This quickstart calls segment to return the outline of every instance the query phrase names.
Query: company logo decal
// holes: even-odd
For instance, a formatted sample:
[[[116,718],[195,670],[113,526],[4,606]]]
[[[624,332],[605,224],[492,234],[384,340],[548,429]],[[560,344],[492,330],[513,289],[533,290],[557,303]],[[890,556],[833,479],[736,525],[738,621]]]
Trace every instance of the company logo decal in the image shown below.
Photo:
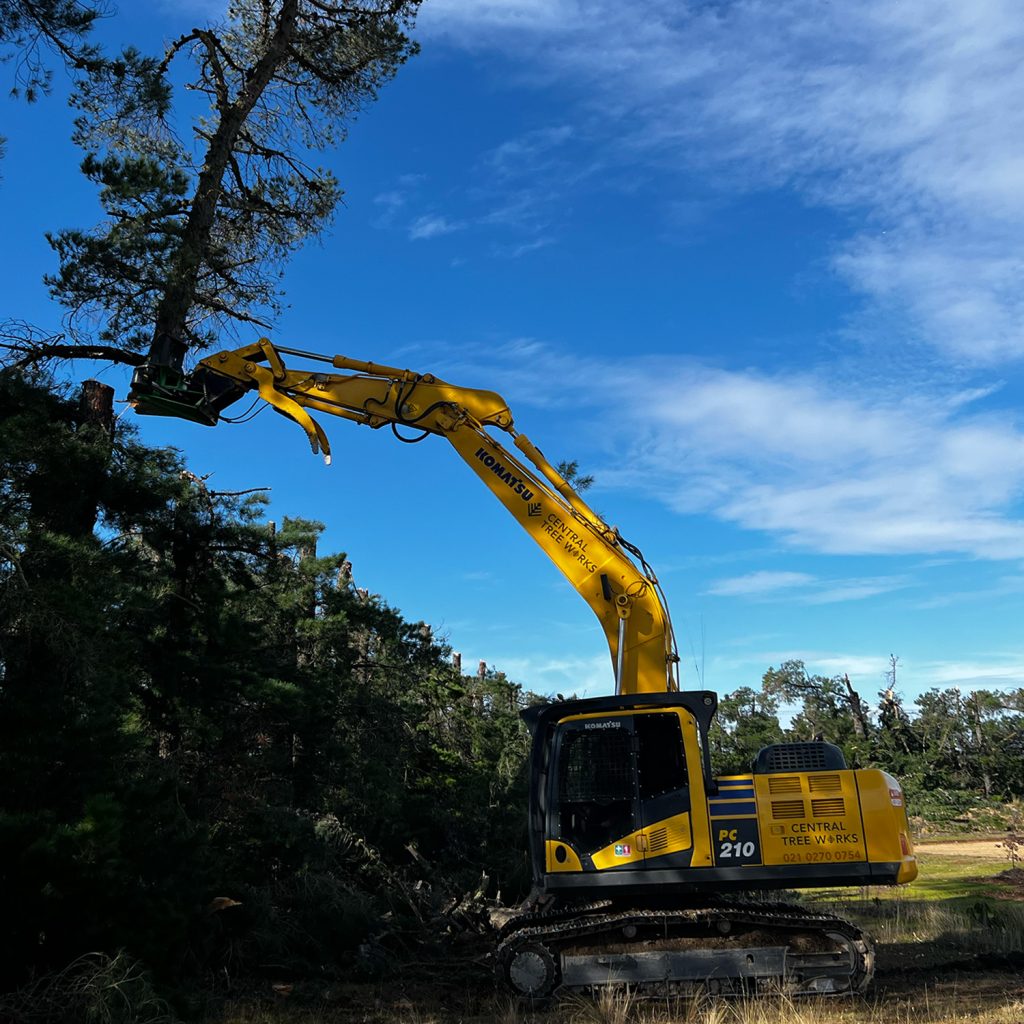
[[[487,451],[485,447],[480,447],[475,454],[477,458],[511,488],[513,492],[528,502],[532,501],[535,496],[533,491],[528,488],[521,478],[515,475],[497,459]]]

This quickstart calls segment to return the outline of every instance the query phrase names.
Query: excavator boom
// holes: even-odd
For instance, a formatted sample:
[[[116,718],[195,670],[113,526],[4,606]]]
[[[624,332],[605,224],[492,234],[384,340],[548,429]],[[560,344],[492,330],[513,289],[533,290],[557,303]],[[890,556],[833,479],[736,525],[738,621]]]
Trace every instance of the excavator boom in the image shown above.
[[[189,379],[165,383],[147,366],[136,373],[130,399],[138,412],[178,416],[213,426],[225,409],[251,391],[302,428],[313,450],[330,459],[330,440],[311,413],[332,415],[374,428],[389,426],[401,440],[416,441],[432,434],[444,437],[595,612],[607,639],[619,694],[677,691],[677,658],[670,620],[660,597],[658,580],[637,549],[601,519],[532,442],[515,428],[512,414],[505,400],[495,392],[452,385],[432,375],[341,356],[327,357],[274,346],[263,338],[258,343],[203,358]],[[331,372],[285,367],[284,355],[330,364]],[[514,452],[502,445],[497,430],[511,440]]]

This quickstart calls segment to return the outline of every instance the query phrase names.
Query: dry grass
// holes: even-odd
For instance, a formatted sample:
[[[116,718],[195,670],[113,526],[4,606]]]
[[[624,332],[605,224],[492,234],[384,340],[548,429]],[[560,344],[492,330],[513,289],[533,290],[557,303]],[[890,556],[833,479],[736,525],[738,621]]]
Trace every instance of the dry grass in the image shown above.
[[[337,1007],[298,1010],[281,1006],[258,1008],[220,1018],[218,1024],[458,1024],[1022,1024],[1024,1020],[1024,982],[1012,975],[992,975],[982,978],[939,981],[912,992],[880,992],[867,1000],[847,999],[794,1000],[784,996],[770,996],[747,1000],[638,1000],[627,992],[608,992],[593,1001],[573,997],[544,1012],[535,1012],[502,996],[488,1006],[436,1007],[429,1010],[402,1001],[373,1008]]]
[[[956,964],[972,956],[1024,953],[1024,902],[1010,900],[994,877],[1006,861],[924,852],[921,882],[902,890],[819,890],[818,904],[861,924],[878,942],[880,975],[866,999],[794,1000],[778,995],[747,1000],[639,1000],[626,992],[608,991],[592,1001],[570,997],[547,1012],[533,1013],[507,996],[489,997],[482,991],[462,991],[454,1001],[434,990],[396,996],[396,982],[380,988],[351,986],[344,997],[318,1007],[289,1005],[288,1001],[235,1007],[210,1024],[1024,1024],[1024,979],[997,967],[958,974]]]
[[[25,988],[0,997],[0,1021],[21,1024],[72,1024],[80,1021],[89,1024],[175,1024],[176,1018],[167,1003],[156,995],[145,972],[139,963],[121,952],[114,956],[96,953],[79,957],[60,972],[44,976]]]
[[[504,1018],[503,1024],[1022,1024],[1024,1020],[1024,999],[1014,995],[995,995],[987,991],[975,993],[969,989],[945,991],[936,988],[912,997],[880,998],[874,1001],[844,1000],[840,999],[803,1001],[781,996],[744,1000],[691,1000],[678,1003],[636,1000],[624,993],[610,994],[591,1003],[570,1004],[543,1015],[522,1014],[516,1019]]]
[[[856,922],[868,930],[878,943],[883,945],[932,944],[938,943],[965,953],[1008,953],[1024,951],[1024,903],[981,900],[952,903],[900,898],[886,901],[856,901],[831,905],[829,909]]]

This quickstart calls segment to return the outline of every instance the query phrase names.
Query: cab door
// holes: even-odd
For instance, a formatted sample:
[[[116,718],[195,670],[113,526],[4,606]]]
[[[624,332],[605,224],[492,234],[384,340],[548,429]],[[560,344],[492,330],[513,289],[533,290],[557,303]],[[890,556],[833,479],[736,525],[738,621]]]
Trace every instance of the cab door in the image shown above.
[[[637,712],[634,717],[634,737],[636,753],[638,798],[640,806],[640,845],[648,862],[654,867],[690,867],[693,849],[693,829],[689,773],[680,715],[674,708],[663,711]],[[700,769],[694,766],[699,778]]]
[[[637,759],[633,714],[620,714],[570,719],[557,726],[556,769],[550,779],[551,791],[548,802],[547,837],[557,856],[559,845],[568,846],[583,871],[622,867],[644,859],[639,839],[642,822],[637,779]]]

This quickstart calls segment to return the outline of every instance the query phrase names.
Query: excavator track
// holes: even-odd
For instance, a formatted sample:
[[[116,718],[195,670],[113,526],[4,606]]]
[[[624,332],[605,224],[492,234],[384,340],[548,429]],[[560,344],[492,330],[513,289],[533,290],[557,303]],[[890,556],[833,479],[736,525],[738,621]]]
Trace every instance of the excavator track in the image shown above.
[[[706,993],[730,996],[778,990],[790,995],[852,995],[865,991],[874,971],[874,947],[869,937],[847,920],[789,904],[721,904],[693,908],[597,910],[573,915],[526,915],[505,927],[495,955],[498,980],[524,999],[543,1000],[573,992],[594,993],[608,987],[626,988],[639,997]]]

